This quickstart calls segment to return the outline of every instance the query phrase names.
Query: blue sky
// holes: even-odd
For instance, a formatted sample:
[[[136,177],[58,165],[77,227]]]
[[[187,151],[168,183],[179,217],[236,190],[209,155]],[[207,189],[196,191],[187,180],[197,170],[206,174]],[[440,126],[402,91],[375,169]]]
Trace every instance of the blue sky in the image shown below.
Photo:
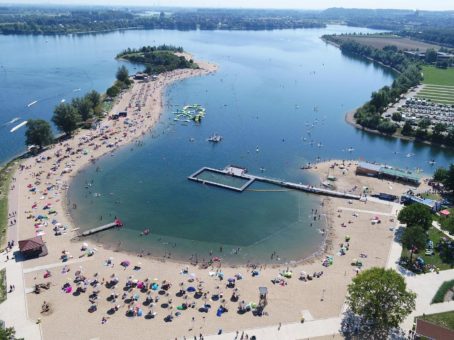
[[[64,0],[60,1],[56,0],[0,0],[0,3],[7,3],[22,4],[26,3],[33,4],[59,4],[110,5],[123,5],[130,6],[134,5],[151,6],[211,7],[228,7],[251,8],[287,8],[310,9],[322,9],[330,7],[363,8],[398,8],[428,10],[454,10],[454,0],[382,0],[378,1],[366,0],[269,0]]]

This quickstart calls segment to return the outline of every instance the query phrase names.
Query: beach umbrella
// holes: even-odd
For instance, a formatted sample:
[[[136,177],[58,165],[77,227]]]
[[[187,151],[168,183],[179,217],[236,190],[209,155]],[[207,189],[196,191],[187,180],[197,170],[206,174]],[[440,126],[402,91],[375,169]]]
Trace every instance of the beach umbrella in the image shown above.
[[[228,278],[228,282],[235,282],[235,278]]]
[[[120,266],[127,267],[130,265],[130,261],[127,260],[123,260],[120,264],[122,265]]]

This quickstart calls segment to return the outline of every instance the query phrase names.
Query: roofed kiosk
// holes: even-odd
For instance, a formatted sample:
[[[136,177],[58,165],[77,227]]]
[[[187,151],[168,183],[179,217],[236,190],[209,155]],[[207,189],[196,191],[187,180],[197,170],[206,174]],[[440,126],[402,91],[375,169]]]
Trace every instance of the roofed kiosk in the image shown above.
[[[19,249],[22,255],[23,255],[27,258],[39,257],[46,256],[48,253],[47,248],[41,236],[37,236],[32,238],[19,241]]]

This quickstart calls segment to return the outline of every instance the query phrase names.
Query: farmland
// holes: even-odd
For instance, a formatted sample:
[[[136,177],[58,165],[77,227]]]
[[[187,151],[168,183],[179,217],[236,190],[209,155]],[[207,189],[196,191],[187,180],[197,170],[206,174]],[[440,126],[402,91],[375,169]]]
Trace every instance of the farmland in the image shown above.
[[[431,48],[435,49],[439,49],[439,46],[422,42],[407,38],[403,38],[398,36],[389,34],[387,35],[383,35],[339,35],[335,37],[342,41],[348,40],[352,40],[357,42],[363,45],[366,45],[378,49],[383,49],[383,47],[392,45],[396,46],[400,50],[414,50],[425,51]]]

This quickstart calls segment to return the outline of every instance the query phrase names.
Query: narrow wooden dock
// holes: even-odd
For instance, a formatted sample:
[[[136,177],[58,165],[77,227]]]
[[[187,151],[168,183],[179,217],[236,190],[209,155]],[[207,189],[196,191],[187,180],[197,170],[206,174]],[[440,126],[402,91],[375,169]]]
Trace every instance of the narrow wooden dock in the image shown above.
[[[335,197],[355,200],[359,200],[362,196],[343,192],[337,191],[313,186],[299,183],[290,182],[278,179],[248,174],[246,169],[234,166],[228,166],[223,169],[217,169],[206,167],[200,169],[188,177],[188,179],[194,181],[231,190],[238,192],[242,192],[248,188],[254,181],[259,181],[279,186],[290,189],[302,191],[309,193]],[[237,187],[202,179],[197,177],[199,175],[204,171],[208,171],[243,179],[247,181],[243,186]]]
[[[94,228],[87,230],[83,232],[78,236],[80,237],[85,237],[101,232],[114,228],[119,228],[123,226],[122,222],[118,219],[111,223],[110,223]]]

